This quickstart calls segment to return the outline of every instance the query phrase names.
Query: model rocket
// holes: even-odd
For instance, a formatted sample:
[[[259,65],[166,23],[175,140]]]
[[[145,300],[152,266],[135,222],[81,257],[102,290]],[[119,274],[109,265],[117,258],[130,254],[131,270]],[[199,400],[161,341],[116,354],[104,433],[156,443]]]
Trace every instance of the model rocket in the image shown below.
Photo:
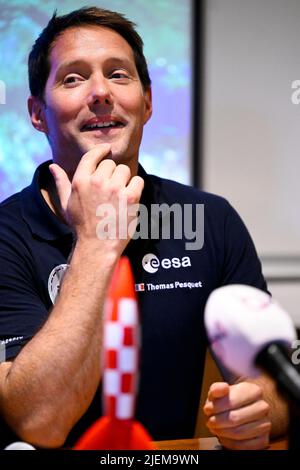
[[[74,450],[146,450],[155,448],[150,436],[142,424],[134,419],[135,404],[138,378],[140,339],[138,299],[136,295],[133,275],[128,258],[122,257],[119,261],[112,278],[105,307],[105,312],[103,350],[103,400],[104,416],[100,418],[84,433],[76,444]]]

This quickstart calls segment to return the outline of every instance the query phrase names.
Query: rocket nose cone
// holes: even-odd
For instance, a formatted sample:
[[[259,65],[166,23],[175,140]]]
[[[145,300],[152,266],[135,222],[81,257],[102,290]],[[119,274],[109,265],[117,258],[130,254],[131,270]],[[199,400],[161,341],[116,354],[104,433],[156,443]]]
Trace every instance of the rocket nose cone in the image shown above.
[[[129,259],[123,255],[118,262],[113,274],[110,285],[108,293],[108,297],[115,297],[122,298],[120,297],[134,298],[136,299],[135,287],[134,278],[132,270]]]

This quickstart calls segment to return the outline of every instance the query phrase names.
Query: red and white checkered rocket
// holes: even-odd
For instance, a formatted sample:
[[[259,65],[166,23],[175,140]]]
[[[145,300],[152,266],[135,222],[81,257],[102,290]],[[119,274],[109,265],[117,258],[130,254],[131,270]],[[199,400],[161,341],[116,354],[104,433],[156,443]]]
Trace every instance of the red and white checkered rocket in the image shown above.
[[[140,340],[139,311],[133,275],[128,258],[122,256],[115,270],[110,285],[105,310],[103,353],[104,362],[103,375],[103,402],[105,416],[97,420],[81,437],[74,448],[78,450],[88,449],[93,450],[145,450],[155,448],[150,436],[142,425],[134,419],[135,406],[138,377]]]

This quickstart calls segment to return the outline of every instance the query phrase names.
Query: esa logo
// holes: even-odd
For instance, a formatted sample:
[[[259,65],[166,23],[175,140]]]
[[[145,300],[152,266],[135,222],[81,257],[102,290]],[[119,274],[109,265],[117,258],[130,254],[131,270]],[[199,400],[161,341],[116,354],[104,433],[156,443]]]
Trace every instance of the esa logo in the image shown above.
[[[145,271],[151,273],[156,273],[161,266],[163,269],[178,268],[183,268],[191,266],[191,262],[190,257],[186,256],[180,259],[175,257],[170,259],[169,258],[165,258],[160,261],[158,257],[152,253],[148,253],[143,257],[142,261],[142,265]]]

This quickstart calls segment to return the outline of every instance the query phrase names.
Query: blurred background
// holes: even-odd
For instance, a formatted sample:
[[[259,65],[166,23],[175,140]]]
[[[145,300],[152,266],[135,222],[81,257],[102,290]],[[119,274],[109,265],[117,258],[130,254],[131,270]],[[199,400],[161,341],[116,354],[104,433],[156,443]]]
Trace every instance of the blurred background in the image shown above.
[[[149,172],[157,174],[186,183],[190,183],[190,137],[191,69],[191,9],[192,1],[154,0],[94,0],[90,1],[68,0],[61,2],[55,0],[0,0],[0,79],[5,88],[5,104],[0,104],[0,201],[30,183],[34,170],[39,163],[51,158],[48,144],[44,135],[32,129],[27,110],[27,98],[29,93],[27,73],[27,61],[32,45],[51,17],[56,8],[60,15],[84,6],[93,5],[121,12],[138,25],[138,30],[145,42],[145,52],[153,84],[154,115],[145,128],[143,143],[140,155],[142,163]]]
[[[203,185],[206,190],[224,195],[236,208],[244,220],[254,240],[263,264],[263,269],[272,293],[291,314],[299,329],[300,325],[300,186],[300,104],[294,104],[292,83],[300,78],[300,0],[207,0],[203,3],[204,31],[198,33],[202,38],[204,71],[203,84],[203,122],[201,128],[203,136],[201,175]]]
[[[89,3],[122,12],[136,23],[143,38],[153,84],[154,115],[146,127],[140,159],[147,171],[185,183],[196,184],[205,190],[225,196],[239,212],[254,239],[272,293],[290,313],[299,329],[300,325],[300,227],[299,205],[300,199],[300,164],[299,151],[300,129],[300,105],[294,95],[293,82],[300,79],[300,0],[163,0],[102,0]],[[27,113],[27,58],[32,44],[56,7],[59,15],[85,5],[87,1],[66,0],[62,3],[56,1],[18,0],[0,1],[0,200],[30,183],[34,170],[38,163],[50,158],[47,140],[32,128]]]

